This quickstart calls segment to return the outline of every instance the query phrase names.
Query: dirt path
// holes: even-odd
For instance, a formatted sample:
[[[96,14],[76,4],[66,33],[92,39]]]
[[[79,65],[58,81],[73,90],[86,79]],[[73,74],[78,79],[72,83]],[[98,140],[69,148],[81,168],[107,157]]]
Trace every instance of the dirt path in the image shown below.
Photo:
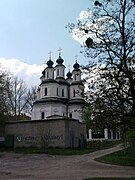
[[[30,179],[34,179],[38,180],[42,179],[49,180],[81,180],[85,178],[92,177],[135,177],[135,167],[118,166],[114,165],[105,164],[94,161],[94,158],[113,152],[118,150],[122,148],[118,145],[117,147],[105,150],[103,150],[88,154],[84,155],[66,156],[52,156],[41,154],[28,155],[9,153],[0,153],[0,178],[1,180],[6,179],[20,179],[18,180],[24,179],[28,180]]]

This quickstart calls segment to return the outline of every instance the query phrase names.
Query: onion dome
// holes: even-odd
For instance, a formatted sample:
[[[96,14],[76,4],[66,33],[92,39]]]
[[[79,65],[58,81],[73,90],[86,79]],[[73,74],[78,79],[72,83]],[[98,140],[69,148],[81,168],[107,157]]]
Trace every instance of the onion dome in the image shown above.
[[[47,62],[48,67],[50,67],[50,69],[53,65],[54,64],[52,60],[50,58]]]
[[[63,65],[62,64],[64,61],[61,57],[60,55],[59,57],[56,61],[59,65]]]
[[[73,66],[73,67],[75,70],[79,70],[80,65],[76,62]]]
[[[72,73],[69,71],[66,75],[68,79],[71,79]]]

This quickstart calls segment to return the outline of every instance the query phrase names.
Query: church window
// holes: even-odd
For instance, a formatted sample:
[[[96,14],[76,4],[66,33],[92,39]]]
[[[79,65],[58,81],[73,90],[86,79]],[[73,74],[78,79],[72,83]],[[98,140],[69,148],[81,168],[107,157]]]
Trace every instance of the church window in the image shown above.
[[[63,77],[64,75],[64,68],[63,70]]]
[[[75,74],[75,80],[77,80],[77,74]]]
[[[49,72],[47,72],[47,78],[49,78]]]
[[[64,97],[64,89],[62,89],[62,97]]]
[[[47,88],[45,88],[45,96],[47,96]]]
[[[44,112],[41,112],[41,119],[44,119]]]
[[[75,97],[75,90],[73,90],[73,97]]]
[[[59,94],[59,89],[57,87],[57,97]]]
[[[59,69],[57,69],[57,76],[59,76]]]
[[[71,114],[70,112],[69,117],[72,118],[72,113]]]

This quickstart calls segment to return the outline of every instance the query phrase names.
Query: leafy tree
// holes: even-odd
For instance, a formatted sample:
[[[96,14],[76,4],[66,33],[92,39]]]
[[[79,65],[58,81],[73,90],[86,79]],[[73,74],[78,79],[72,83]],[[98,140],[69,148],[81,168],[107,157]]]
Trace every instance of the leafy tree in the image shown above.
[[[9,107],[7,103],[7,84],[9,81],[8,76],[8,72],[6,71],[0,66],[0,133],[3,133],[4,131],[4,127],[3,129],[6,119],[7,121],[10,115]]]
[[[4,115],[6,115],[8,111],[8,107],[6,103],[6,99],[7,95],[6,90],[7,92],[8,75],[6,71],[0,66],[0,111],[1,117],[0,115],[1,119]]]
[[[99,96],[102,102],[106,108],[107,114],[109,114],[117,120],[117,124],[120,121],[124,128],[129,127],[135,127],[135,20],[134,22],[135,16],[135,0],[104,0],[100,1],[94,1],[91,9],[88,9],[87,14],[83,21],[78,20],[77,24],[70,23],[67,27],[68,27],[71,33],[84,41],[83,46],[84,50],[82,52],[91,59],[88,65],[84,67],[90,78],[91,74],[90,73],[96,74],[97,80],[93,77],[93,82],[89,81],[88,83],[89,91],[93,90],[92,92],[93,96],[89,96],[90,103],[96,100],[95,97]]]
[[[99,134],[97,133],[103,134],[105,128],[116,131],[118,126],[120,126],[119,119],[116,115],[115,118],[110,111],[109,111],[107,106],[106,108],[104,104],[99,97],[93,103],[93,104],[84,109],[83,113],[82,114],[82,118],[85,122],[86,124],[87,130],[90,129],[97,134]]]

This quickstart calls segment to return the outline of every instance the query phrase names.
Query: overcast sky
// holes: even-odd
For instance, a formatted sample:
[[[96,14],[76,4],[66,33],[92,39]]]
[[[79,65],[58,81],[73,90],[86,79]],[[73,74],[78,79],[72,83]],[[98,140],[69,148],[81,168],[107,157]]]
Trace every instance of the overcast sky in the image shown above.
[[[65,27],[69,22],[75,22],[81,12],[86,10],[90,5],[90,0],[75,0],[71,1],[63,0],[6,0],[0,0],[0,13],[1,11],[0,20],[0,62],[9,68],[16,75],[20,73],[22,77],[29,79],[27,75],[32,79],[32,74],[40,76],[44,61],[45,63],[48,59],[48,55],[49,51],[52,51],[52,60],[56,61],[58,57],[58,52],[59,46],[62,50],[62,56],[65,61],[64,63],[66,66],[71,65],[71,68],[75,60],[75,55],[78,54],[78,62],[81,64],[88,61],[79,53],[81,49],[79,43],[73,39],[71,35]],[[34,79],[33,83],[37,84]]]

